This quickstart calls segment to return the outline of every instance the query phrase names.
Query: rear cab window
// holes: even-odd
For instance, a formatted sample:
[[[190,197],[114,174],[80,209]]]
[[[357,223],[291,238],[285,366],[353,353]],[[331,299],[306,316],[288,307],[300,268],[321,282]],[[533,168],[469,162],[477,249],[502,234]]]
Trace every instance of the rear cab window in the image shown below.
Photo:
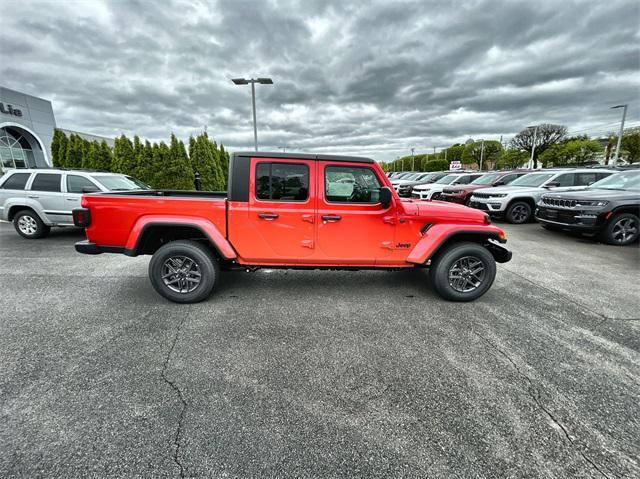
[[[266,162],[260,162],[256,164],[255,175],[255,196],[257,200],[268,201],[306,201],[309,196],[309,168],[306,164],[296,163]]]
[[[37,173],[31,185],[30,191],[57,192],[61,192],[61,174],[45,173]]]
[[[14,173],[6,179],[0,187],[0,189],[15,190],[24,190],[31,173]]]
[[[326,166],[324,171],[325,181],[325,187],[324,194],[327,202],[342,203],[357,203],[374,204],[379,202],[380,189],[382,185],[372,169],[368,167],[352,166]]]

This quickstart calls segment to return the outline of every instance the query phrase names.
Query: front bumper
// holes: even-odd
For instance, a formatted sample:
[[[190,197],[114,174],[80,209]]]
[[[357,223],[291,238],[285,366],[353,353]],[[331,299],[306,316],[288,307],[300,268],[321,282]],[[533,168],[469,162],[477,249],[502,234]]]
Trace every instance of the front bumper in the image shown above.
[[[453,195],[445,193],[442,193],[439,199],[443,201],[451,202],[464,205],[465,203],[465,197],[463,196]]]
[[[602,229],[605,225],[607,213],[588,211],[553,208],[542,206],[537,206],[535,213],[535,217],[538,222],[571,230],[587,232],[596,232]]]
[[[496,199],[479,199],[472,196],[468,206],[488,213],[492,216],[497,217],[503,216],[506,208],[507,201],[503,201],[502,198]]]

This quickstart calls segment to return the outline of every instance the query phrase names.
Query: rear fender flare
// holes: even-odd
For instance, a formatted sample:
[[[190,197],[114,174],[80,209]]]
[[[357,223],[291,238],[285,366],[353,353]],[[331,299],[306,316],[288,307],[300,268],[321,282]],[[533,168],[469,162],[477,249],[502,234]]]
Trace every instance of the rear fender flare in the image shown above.
[[[440,248],[458,237],[461,238],[465,237],[480,240],[486,240],[490,239],[505,243],[504,232],[498,227],[491,225],[467,225],[439,224],[428,228],[424,235],[417,243],[408,255],[406,261],[415,264],[424,264],[436,254]]]
[[[148,215],[138,219],[134,225],[128,237],[125,247],[125,254],[132,256],[137,256],[140,245],[139,243],[146,229],[153,226],[188,226],[196,228],[203,232],[213,246],[223,258],[228,260],[235,259],[237,255],[231,244],[213,223],[207,219],[194,217],[189,218],[155,215]]]

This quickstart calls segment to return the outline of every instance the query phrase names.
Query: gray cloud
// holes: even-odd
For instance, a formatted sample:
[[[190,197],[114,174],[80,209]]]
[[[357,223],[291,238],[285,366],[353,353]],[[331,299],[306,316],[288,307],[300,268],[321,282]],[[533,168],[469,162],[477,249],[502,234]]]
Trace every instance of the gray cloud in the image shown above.
[[[257,86],[259,138],[264,150],[286,146],[292,150],[359,154],[385,160],[407,153],[412,146],[421,153],[469,138],[508,138],[525,126],[543,121],[567,124],[569,130],[600,134],[614,129],[620,113],[608,107],[621,102],[630,104],[629,124],[639,124],[640,59],[638,23],[640,6],[632,0],[600,2],[566,1],[513,2],[469,1],[445,7],[441,2],[255,1],[173,1],[49,2],[5,0],[0,43],[0,85],[51,99],[59,126],[102,135],[135,134],[154,140],[166,139],[172,131],[183,138],[206,127],[209,133],[232,150],[252,147],[249,87],[235,87],[229,79],[239,76],[272,76],[275,86]]]

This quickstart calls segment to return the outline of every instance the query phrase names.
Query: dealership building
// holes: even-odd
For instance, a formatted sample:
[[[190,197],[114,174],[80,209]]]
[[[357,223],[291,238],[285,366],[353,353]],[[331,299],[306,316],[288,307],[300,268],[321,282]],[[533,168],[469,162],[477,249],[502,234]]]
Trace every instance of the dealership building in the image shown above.
[[[0,173],[7,169],[16,168],[46,168],[52,166],[51,151],[51,144],[54,132],[57,127],[51,101],[13,90],[0,86]],[[62,129],[67,134],[77,134],[89,140],[106,140],[108,144],[113,145],[113,139]]]

